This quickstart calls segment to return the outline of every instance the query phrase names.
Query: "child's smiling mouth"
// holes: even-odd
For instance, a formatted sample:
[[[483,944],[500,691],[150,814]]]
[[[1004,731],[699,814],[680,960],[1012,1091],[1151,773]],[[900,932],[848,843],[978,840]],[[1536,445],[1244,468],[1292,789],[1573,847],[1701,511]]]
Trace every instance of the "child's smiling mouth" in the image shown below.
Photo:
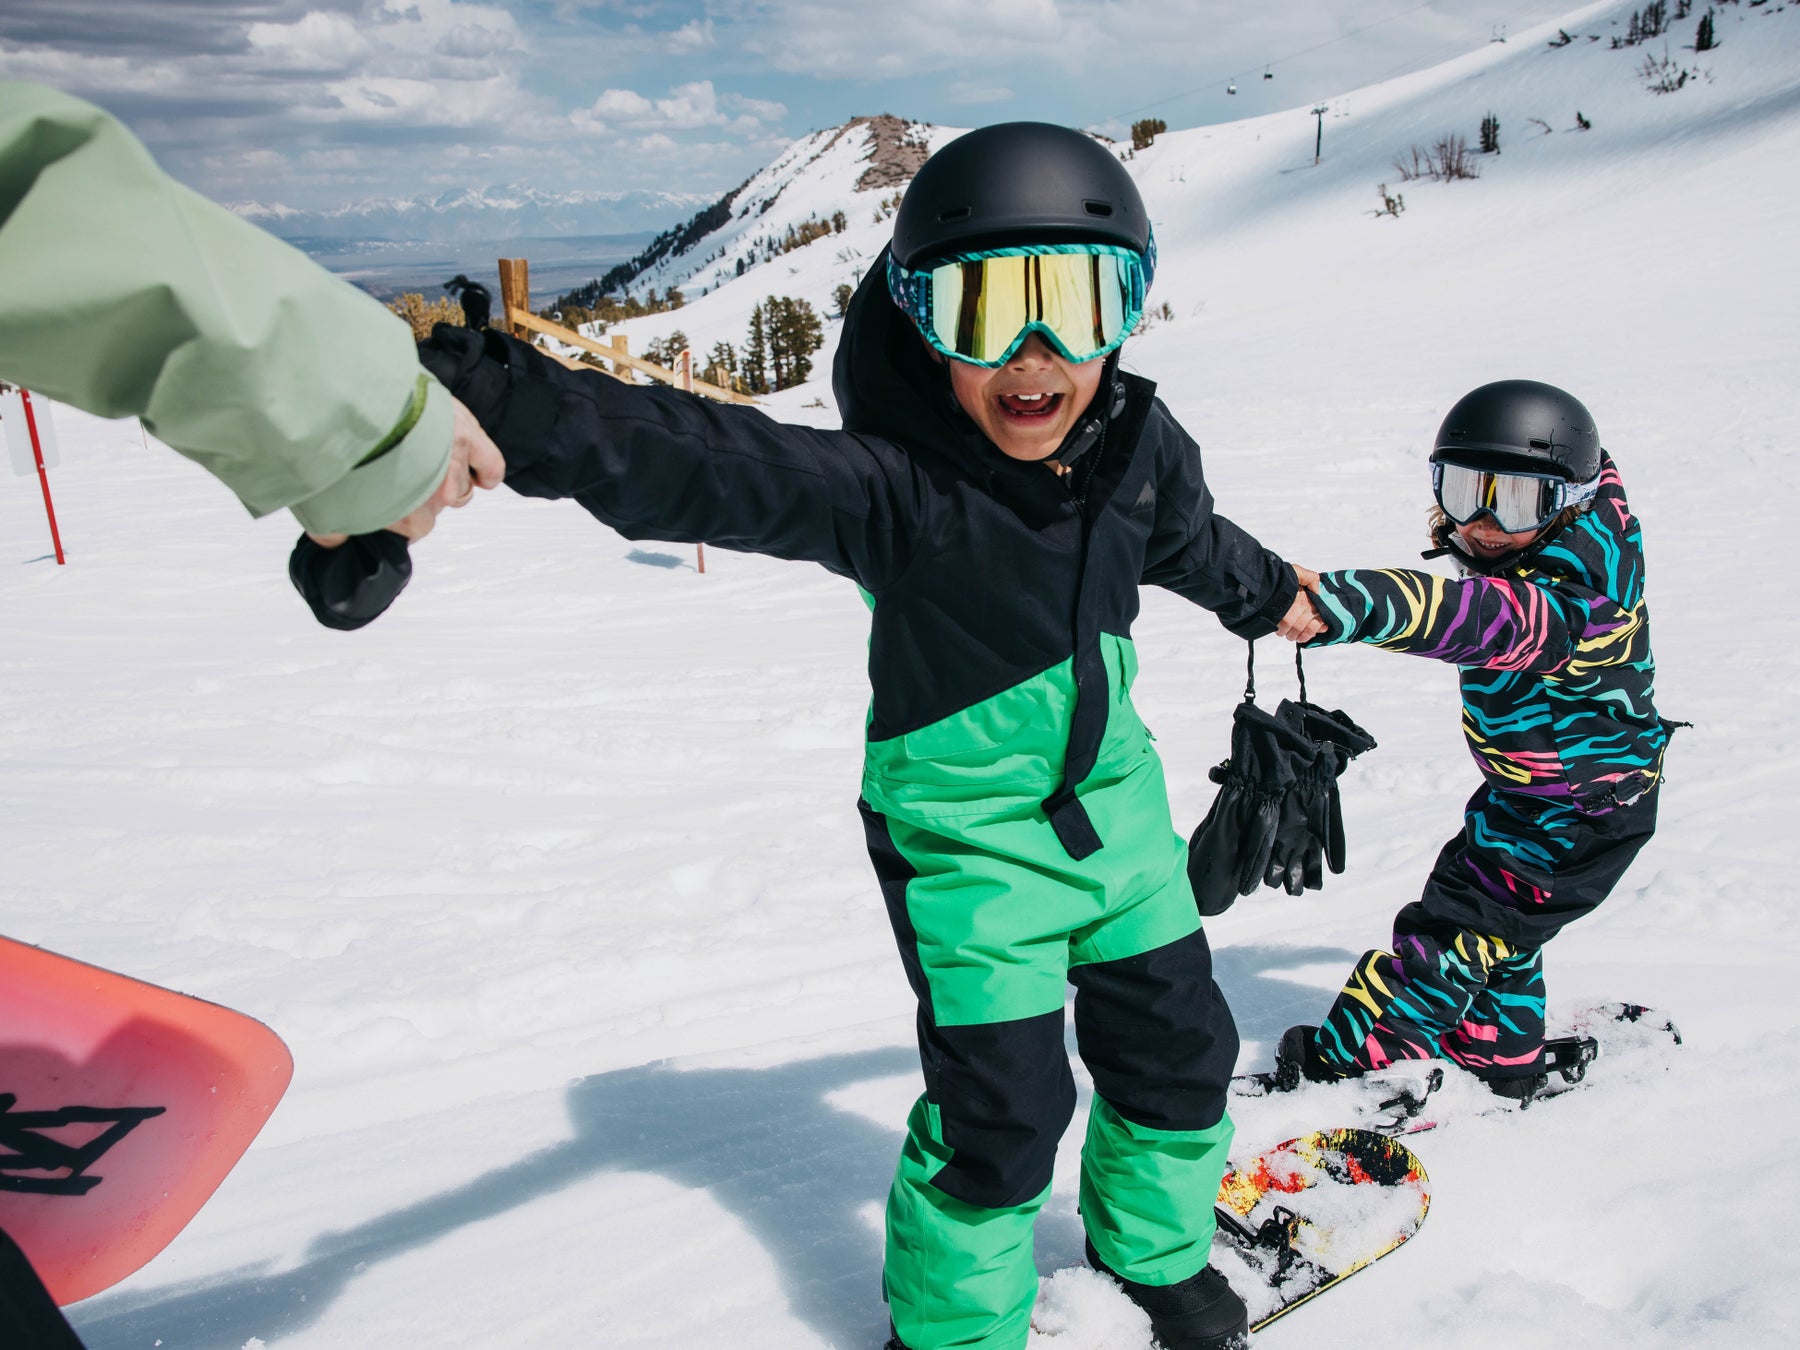
[[[1011,393],[998,395],[996,400],[1002,412],[1008,417],[1023,420],[1032,420],[1054,416],[1060,407],[1063,397],[1060,393],[1041,393]]]

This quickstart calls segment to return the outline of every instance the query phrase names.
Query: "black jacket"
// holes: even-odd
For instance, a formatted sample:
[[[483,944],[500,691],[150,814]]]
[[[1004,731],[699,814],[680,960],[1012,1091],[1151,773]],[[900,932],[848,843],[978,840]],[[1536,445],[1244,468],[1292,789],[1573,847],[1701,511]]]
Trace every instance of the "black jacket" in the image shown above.
[[[833,378],[846,430],[834,433],[778,423],[752,409],[714,404],[670,388],[628,386],[597,373],[569,370],[514,338],[441,326],[420,349],[423,363],[469,407],[508,458],[508,484],[528,496],[569,497],[627,537],[710,544],[815,562],[853,580],[873,597],[871,742],[923,728],[1072,658],[1077,694],[1061,788],[1044,803],[1060,839],[1075,858],[1100,847],[1073,792],[1091,769],[1104,732],[1108,701],[1099,634],[1128,637],[1141,583],[1159,584],[1215,611],[1228,629],[1250,638],[1271,632],[1297,592],[1292,569],[1214,509],[1197,447],[1155,397],[1151,381],[1112,372],[1072,437],[1093,442],[1064,476],[1002,455],[955,405],[946,376],[882,286],[883,253],[850,304]]]

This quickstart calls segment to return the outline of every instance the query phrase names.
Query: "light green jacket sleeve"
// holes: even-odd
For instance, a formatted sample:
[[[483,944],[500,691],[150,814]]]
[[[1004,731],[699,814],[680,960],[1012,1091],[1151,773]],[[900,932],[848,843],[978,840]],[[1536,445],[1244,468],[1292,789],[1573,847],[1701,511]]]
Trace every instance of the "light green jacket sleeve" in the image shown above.
[[[313,532],[368,533],[400,518],[425,501],[447,472],[452,422],[449,394],[421,370],[408,324],[292,248],[170,179],[122,124],[92,105],[38,85],[0,81],[0,377],[104,417],[138,416],[155,435],[226,483],[256,516],[287,507]]]

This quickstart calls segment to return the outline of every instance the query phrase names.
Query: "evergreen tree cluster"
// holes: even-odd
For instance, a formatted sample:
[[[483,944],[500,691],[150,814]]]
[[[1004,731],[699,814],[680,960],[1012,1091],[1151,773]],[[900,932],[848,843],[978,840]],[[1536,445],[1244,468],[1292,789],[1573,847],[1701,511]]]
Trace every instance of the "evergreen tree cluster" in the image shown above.
[[[1667,29],[1668,22],[1666,0],[1654,0],[1643,9],[1632,13],[1625,37],[1614,36],[1611,40],[1612,49],[1634,46],[1663,34]]]
[[[1153,118],[1137,120],[1132,124],[1131,131],[1132,147],[1134,151],[1149,148],[1157,135],[1168,130],[1165,120]]]
[[[642,353],[645,359],[670,369],[674,369],[678,366],[682,352],[689,348],[689,340],[684,331],[678,329],[673,331],[665,339],[654,340],[647,344]]]
[[[762,393],[782,390],[803,382],[812,373],[812,355],[824,345],[823,328],[819,317],[807,301],[788,297],[770,296],[751,312],[749,330],[741,357],[740,374],[750,393]]]
[[[1500,152],[1499,137],[1499,122],[1496,116],[1490,112],[1483,118],[1480,128],[1480,149],[1482,153],[1496,154]]]
[[[539,312],[539,316],[571,328],[579,328],[585,324],[597,322],[607,325],[626,319],[678,309],[685,305],[685,298],[679,289],[671,287],[661,297],[653,287],[641,298],[627,294],[621,300],[605,294],[594,295],[589,285],[561,297],[550,307]]]

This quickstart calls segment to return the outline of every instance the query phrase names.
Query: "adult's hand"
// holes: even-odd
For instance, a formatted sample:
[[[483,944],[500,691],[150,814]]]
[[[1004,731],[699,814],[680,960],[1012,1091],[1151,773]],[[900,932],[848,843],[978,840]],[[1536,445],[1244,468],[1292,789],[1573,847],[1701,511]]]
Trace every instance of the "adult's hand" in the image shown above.
[[[469,504],[477,487],[488,491],[500,485],[505,475],[505,459],[471,412],[461,402],[452,398],[453,430],[450,461],[443,480],[431,496],[411,513],[384,528],[412,542],[421,539],[430,533],[443,509],[458,509]],[[322,548],[333,549],[345,543],[346,534],[308,534]]]

